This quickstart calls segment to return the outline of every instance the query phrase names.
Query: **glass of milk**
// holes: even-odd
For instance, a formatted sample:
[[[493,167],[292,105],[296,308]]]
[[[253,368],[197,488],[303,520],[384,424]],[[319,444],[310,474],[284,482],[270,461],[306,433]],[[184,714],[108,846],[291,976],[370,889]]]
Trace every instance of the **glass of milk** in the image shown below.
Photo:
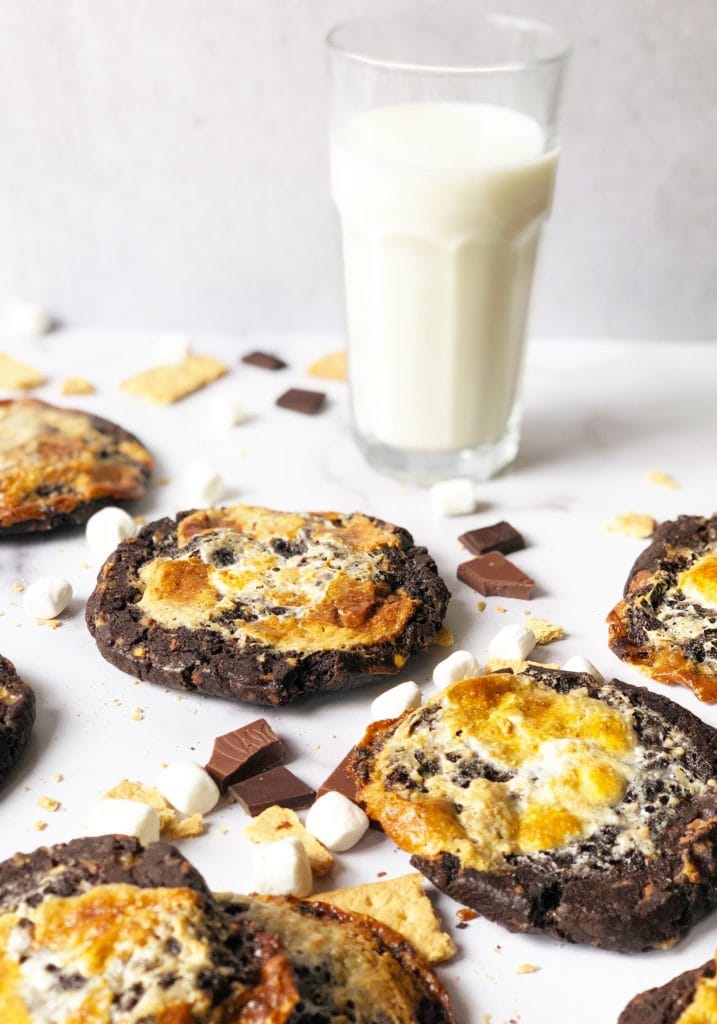
[[[568,47],[559,35],[543,23],[503,16],[438,20],[410,17],[369,19],[337,26],[328,37],[332,85],[331,140],[331,186],[341,223],[353,425],[359,445],[375,468],[423,482],[459,475],[485,479],[510,462],[518,451],[520,424],[519,390],[534,269],[542,225],[550,213],[558,158],[557,121]]]

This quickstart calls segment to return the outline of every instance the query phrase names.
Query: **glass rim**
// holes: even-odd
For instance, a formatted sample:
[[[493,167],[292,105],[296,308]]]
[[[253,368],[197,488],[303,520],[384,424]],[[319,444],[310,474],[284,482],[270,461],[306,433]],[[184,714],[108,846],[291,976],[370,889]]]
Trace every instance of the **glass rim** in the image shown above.
[[[474,64],[426,63],[375,57],[349,45],[342,45],[338,40],[338,36],[347,29],[363,25],[396,23],[415,24],[432,23],[428,15],[378,15],[373,17],[349,19],[337,24],[326,34],[325,43],[330,52],[351,61],[378,69],[451,75],[463,75],[526,71],[566,61],[572,49],[568,40],[548,23],[537,19],[494,13],[490,13],[462,19],[465,24],[481,23],[495,27],[510,27],[524,30],[553,40],[554,48],[544,55],[523,60],[510,60],[491,63],[478,62]]]

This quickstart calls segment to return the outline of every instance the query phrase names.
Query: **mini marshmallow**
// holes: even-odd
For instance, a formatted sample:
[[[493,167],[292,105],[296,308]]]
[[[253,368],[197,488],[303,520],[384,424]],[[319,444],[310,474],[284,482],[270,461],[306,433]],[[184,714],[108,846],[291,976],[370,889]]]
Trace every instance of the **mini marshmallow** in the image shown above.
[[[339,792],[330,791],[318,798],[308,811],[305,824],[306,829],[325,846],[333,852],[343,852],[354,846],[362,838],[369,826],[369,819],[361,808]]]
[[[90,517],[86,525],[85,534],[89,546],[96,555],[106,558],[118,545],[123,540],[134,537],[138,531],[138,527],[132,518],[124,509],[113,506],[109,506],[102,509]]]
[[[16,301],[7,307],[4,318],[4,330],[8,333],[27,338],[36,337],[47,333],[52,325],[52,318],[50,314],[45,308],[38,304],[30,302]]]
[[[590,675],[599,683],[604,683],[604,678],[598,669],[587,659],[581,656],[572,656],[563,664],[562,668],[564,671],[585,673]]]
[[[29,586],[23,596],[23,606],[26,612],[32,617],[39,620],[52,619],[64,611],[70,602],[73,592],[72,586],[68,580],[59,576],[51,576],[38,579]]]
[[[430,489],[430,496],[434,511],[439,515],[448,516],[455,516],[473,512],[475,508],[475,492],[473,482],[466,478],[455,478],[436,483]]]
[[[157,784],[157,789],[166,800],[184,815],[205,814],[212,810],[219,800],[220,792],[215,782],[203,767],[191,760],[175,761],[161,770]]]
[[[191,354],[192,344],[192,338],[189,334],[179,331],[163,332],[159,337],[157,343],[157,360],[162,364],[180,363]]]
[[[310,864],[307,852],[300,840],[295,837],[288,837],[275,842],[258,844],[252,851],[251,860],[250,891],[265,895],[292,895],[302,899],[312,892],[313,882]]]
[[[381,694],[371,703],[370,714],[370,721],[376,721],[395,718],[408,709],[419,707],[422,702],[422,692],[415,682],[409,681],[397,685]]]
[[[493,638],[489,643],[488,652],[492,658],[510,661],[524,661],[536,645],[536,637],[530,629],[521,625],[505,625]]]
[[[90,813],[86,832],[93,836],[111,834],[118,834],[136,837],[145,846],[160,839],[160,824],[158,812],[149,805],[134,800],[106,798],[95,804]]]
[[[187,491],[193,500],[202,505],[212,505],[223,495],[225,488],[223,479],[216,469],[208,462],[198,461],[189,466],[185,475],[185,484]]]
[[[465,650],[458,650],[437,664],[433,670],[433,682],[435,686],[441,689],[461,680],[480,675],[480,666],[473,654]]]
[[[230,395],[219,395],[214,397],[210,410],[211,420],[216,429],[228,429],[245,421],[247,417],[245,409],[239,400]]]

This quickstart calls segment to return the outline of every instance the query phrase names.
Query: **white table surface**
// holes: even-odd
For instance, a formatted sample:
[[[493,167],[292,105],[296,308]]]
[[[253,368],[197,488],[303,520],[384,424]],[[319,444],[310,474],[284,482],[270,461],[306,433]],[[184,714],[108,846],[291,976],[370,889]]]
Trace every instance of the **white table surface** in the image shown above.
[[[182,487],[182,471],[193,458],[213,461],[227,480],[226,501],[260,503],[277,508],[363,510],[403,525],[428,547],[453,593],[447,619],[457,644],[482,656],[498,627],[523,620],[524,602],[492,598],[482,615],[476,608],[477,595],[455,579],[456,565],[466,556],[455,538],[464,530],[506,518],[524,533],[528,547],[512,558],[539,583],[529,609],[566,627],[567,639],[538,650],[542,661],[563,661],[575,653],[591,658],[603,672],[639,684],[646,680],[608,652],[604,621],[643,542],[605,532],[604,523],[618,512],[648,512],[660,520],[682,513],[711,514],[715,509],[717,345],[697,343],[534,341],[527,360],[524,441],[518,460],[508,472],[480,487],[476,514],[447,520],[434,516],[425,491],[378,475],[368,468],[349,437],[344,383],[311,381],[303,372],[311,358],[337,347],[336,339],[300,337],[197,338],[195,348],[227,359],[230,375],[171,408],[154,407],[119,391],[118,381],[152,363],[153,335],[67,330],[24,344],[3,338],[0,347],[46,371],[49,383],[35,394],[52,401],[96,411],[135,431],[158,457],[156,480],[169,475],[170,483],[154,486],[135,510],[151,519],[192,504]],[[83,610],[99,566],[79,530],[51,536],[0,542],[0,649],[36,689],[39,716],[28,750],[0,796],[0,856],[81,835],[89,808],[104,791],[126,776],[153,785],[161,762],[180,757],[207,760],[215,736],[264,714],[289,744],[291,769],[312,785],[321,782],[362,732],[371,699],[388,686],[385,680],[349,694],[312,699],[282,710],[265,710],[136,683],[101,659],[84,625]],[[437,905],[460,950],[455,960],[439,968],[463,1024],[577,1024],[612,1024],[630,996],[703,962],[717,947],[717,916],[702,923],[674,950],[629,956],[560,944],[540,936],[515,936],[482,919],[456,931],[458,905],[433,890]],[[248,848],[241,832],[247,819],[237,804],[212,812],[206,835],[180,844],[215,888],[241,891],[247,884]],[[409,871],[408,856],[372,831],[357,848],[343,855],[323,888],[355,884]],[[67,575],[76,594],[60,628],[52,630],[26,618],[15,585],[52,573]],[[325,388],[331,397],[327,411],[313,419],[273,407],[274,397],[291,385]],[[210,428],[208,412],[214,394],[235,393],[252,413],[249,423],[221,433]],[[291,367],[276,374],[238,364],[239,355],[258,346],[284,355]],[[448,652],[437,648],[410,661],[397,680],[413,678],[431,694],[430,668]],[[97,385],[96,395],[73,399],[59,397],[60,379],[67,375],[85,375]],[[669,695],[717,726],[717,709],[701,705],[690,693],[677,688]],[[681,489],[669,490],[647,482],[646,472],[656,468],[672,473]],[[61,811],[49,814],[35,804],[45,794],[62,800]],[[524,962],[540,966],[537,973],[516,975]],[[48,822],[44,832],[33,831],[38,818]],[[143,720],[132,720],[135,707],[143,708]]]

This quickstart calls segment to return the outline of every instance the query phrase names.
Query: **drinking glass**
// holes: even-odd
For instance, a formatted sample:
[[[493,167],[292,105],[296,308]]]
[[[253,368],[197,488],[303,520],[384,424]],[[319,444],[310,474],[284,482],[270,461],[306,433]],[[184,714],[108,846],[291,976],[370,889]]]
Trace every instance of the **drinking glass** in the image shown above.
[[[460,475],[484,480],[510,462],[518,451],[520,424],[519,389],[534,268],[543,223],[550,214],[558,159],[558,114],[568,50],[564,40],[549,26],[530,20],[495,15],[458,20],[419,17],[376,18],[339,25],[327,37],[331,77],[331,186],[341,225],[352,417],[355,437],[370,463],[381,470],[424,482]]]

